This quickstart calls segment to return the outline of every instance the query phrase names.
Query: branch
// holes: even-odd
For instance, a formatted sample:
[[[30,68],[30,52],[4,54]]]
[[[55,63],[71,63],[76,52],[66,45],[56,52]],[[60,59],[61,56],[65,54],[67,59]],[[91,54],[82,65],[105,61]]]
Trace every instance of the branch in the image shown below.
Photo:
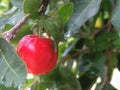
[[[111,25],[110,21],[108,21],[108,23],[103,26],[103,27],[95,29],[96,30],[92,30],[94,31],[90,33],[92,34],[90,34],[93,38],[98,34],[99,34],[99,32],[106,30],[107,30],[107,27],[108,29]],[[78,34],[74,35],[72,36],[77,38],[80,37],[85,38],[89,37],[89,35],[88,33],[84,33],[80,35],[79,34],[77,35]]]
[[[90,50],[90,48],[86,48],[78,50],[76,52],[71,55],[66,56],[61,59],[59,63],[63,63],[72,58],[75,57],[84,52],[86,52]]]
[[[49,0],[42,0],[42,2],[40,6],[39,12],[40,16],[41,14],[44,15],[46,10],[49,3]]]
[[[110,69],[110,52],[109,47],[106,51],[106,64],[105,62],[106,66],[105,75],[102,83],[99,89],[100,90],[104,90],[104,89],[107,83],[108,84],[110,81],[110,74],[111,76],[110,72],[111,74]]]
[[[15,26],[8,31],[4,32],[2,35],[9,43],[11,39],[15,37],[16,32],[25,24],[28,19],[30,15],[31,14],[26,14]]]
[[[104,30],[109,27],[109,21],[107,24],[100,28],[95,30],[91,33],[91,36],[94,37],[101,31]]]

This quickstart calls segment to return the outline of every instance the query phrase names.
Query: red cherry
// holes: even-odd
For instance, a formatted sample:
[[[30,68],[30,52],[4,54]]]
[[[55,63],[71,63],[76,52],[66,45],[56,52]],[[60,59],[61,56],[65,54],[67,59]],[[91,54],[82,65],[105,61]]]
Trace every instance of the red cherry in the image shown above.
[[[28,72],[34,74],[44,74],[49,72],[55,67],[57,59],[58,53],[57,49],[56,52],[53,48],[54,44],[53,40],[37,36],[38,35],[27,35],[23,37],[19,42],[17,48],[17,52],[18,54],[22,59],[25,63],[27,67]]]

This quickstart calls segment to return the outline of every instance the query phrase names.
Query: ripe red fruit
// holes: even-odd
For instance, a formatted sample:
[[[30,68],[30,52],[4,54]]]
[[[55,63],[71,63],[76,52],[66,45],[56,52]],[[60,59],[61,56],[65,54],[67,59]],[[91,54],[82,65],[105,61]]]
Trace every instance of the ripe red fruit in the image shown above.
[[[34,74],[44,74],[49,72],[55,67],[57,59],[58,53],[58,51],[56,50],[54,50],[54,44],[53,40],[37,36],[38,35],[27,35],[23,37],[19,42],[17,48],[17,52],[18,54],[22,59],[25,63],[27,67],[28,72]]]

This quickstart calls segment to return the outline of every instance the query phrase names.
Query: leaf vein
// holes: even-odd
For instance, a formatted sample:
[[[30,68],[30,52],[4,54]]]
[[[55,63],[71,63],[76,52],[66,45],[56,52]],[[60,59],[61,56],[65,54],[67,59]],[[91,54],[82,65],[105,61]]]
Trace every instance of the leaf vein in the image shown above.
[[[18,77],[17,73],[14,71],[7,61],[5,56],[3,54],[2,50],[0,48],[1,55],[3,59],[12,72]]]

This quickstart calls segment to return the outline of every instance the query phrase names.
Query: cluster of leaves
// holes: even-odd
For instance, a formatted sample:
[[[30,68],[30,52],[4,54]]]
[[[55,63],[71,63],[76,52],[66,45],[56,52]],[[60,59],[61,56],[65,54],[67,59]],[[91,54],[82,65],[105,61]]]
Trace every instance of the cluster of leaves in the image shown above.
[[[0,87],[1,90],[17,90],[17,88],[21,89],[31,88],[31,90],[44,90],[48,89],[53,90],[90,90],[95,83],[98,77],[101,77],[101,82],[96,84],[96,90],[117,90],[110,83],[112,75],[114,68],[118,68],[120,71],[120,59],[119,61],[120,53],[120,39],[119,35],[120,25],[120,15],[119,17],[120,11],[120,0],[8,0],[0,0],[0,33],[7,31],[12,27],[27,14],[30,14],[29,20],[21,27],[15,38],[11,40],[11,43],[8,43],[4,38],[0,37]],[[16,54],[14,49],[12,46],[16,47],[17,42],[25,35],[31,33],[41,33],[43,32],[48,32],[52,35],[55,40],[56,44],[58,44],[59,50],[58,64],[54,70],[46,75],[38,76],[41,80],[36,81],[36,77],[26,80],[27,75],[24,63],[20,59]],[[41,5],[44,2],[49,3],[48,7],[43,7],[47,10],[43,11]]]

